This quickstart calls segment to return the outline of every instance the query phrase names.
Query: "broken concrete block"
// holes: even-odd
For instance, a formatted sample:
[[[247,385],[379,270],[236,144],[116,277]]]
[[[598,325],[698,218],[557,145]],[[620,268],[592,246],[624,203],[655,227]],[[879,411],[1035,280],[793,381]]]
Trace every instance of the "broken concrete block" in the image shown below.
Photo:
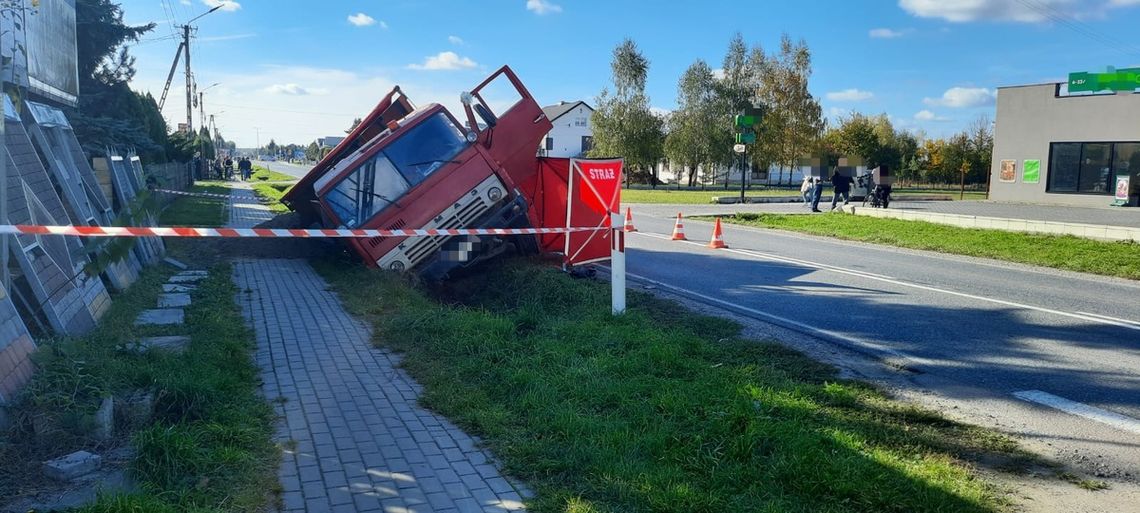
[[[158,308],[175,308],[189,306],[191,303],[191,296],[187,293],[167,293],[165,294],[161,294],[158,299]]]
[[[190,285],[168,284],[163,284],[163,293],[188,293],[192,291],[197,290],[197,287]]]
[[[43,468],[44,473],[49,477],[62,481],[69,481],[87,474],[96,470],[100,467],[102,459],[99,455],[93,454],[86,451],[80,451],[55,459],[45,462]]]
[[[114,416],[114,401],[112,397],[108,397],[103,399],[99,409],[96,412],[94,417],[95,423],[93,437],[97,440],[108,440],[113,436]]]
[[[168,264],[180,270],[184,270],[189,269],[187,265],[175,259],[170,257],[166,257],[163,261]]]
[[[135,321],[135,325],[180,325],[184,323],[184,311],[179,308],[172,308],[170,309],[154,309],[144,310]]]
[[[155,401],[153,393],[142,390],[137,390],[118,397],[115,401],[116,417],[120,425],[133,429],[145,426],[150,420],[153,414]]]

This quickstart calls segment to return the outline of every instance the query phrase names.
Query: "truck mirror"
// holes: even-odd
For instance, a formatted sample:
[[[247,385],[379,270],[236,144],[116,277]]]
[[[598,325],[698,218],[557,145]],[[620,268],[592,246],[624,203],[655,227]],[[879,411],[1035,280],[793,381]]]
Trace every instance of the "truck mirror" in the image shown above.
[[[484,105],[481,102],[473,106],[476,112],[484,122],[488,128],[493,128],[497,123],[497,119],[493,113]]]

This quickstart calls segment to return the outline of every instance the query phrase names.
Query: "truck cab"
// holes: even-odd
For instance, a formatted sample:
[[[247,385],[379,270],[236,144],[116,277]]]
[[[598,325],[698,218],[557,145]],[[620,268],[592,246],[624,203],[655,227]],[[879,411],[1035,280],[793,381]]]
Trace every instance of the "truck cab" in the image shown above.
[[[462,97],[465,118],[462,122],[440,104],[429,104],[376,127],[371,137],[342,142],[351,152],[342,151],[338,161],[328,163],[311,184],[322,224],[329,227],[386,229],[530,228],[528,199],[520,191],[519,185],[537,173],[538,163],[534,149],[552,125],[512,71],[504,66]],[[348,239],[348,244],[371,266],[394,271],[415,271],[431,280],[441,280],[455,269],[470,266],[510,250],[538,251],[534,236],[437,236],[433,237],[380,237],[369,239]]]

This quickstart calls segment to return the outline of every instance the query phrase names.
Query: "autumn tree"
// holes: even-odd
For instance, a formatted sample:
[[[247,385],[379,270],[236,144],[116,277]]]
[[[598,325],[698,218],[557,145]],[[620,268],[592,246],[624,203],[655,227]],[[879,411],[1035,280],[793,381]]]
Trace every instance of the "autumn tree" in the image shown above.
[[[668,117],[668,134],[665,140],[664,153],[671,162],[678,163],[686,167],[688,186],[695,186],[697,168],[711,169],[722,162],[723,147],[726,138],[731,137],[727,123],[721,116],[722,110],[718,104],[717,80],[711,68],[703,60],[697,59],[684,73],[678,83],[677,109]]]
[[[632,174],[657,184],[656,168],[664,154],[664,120],[650,110],[649,99],[645,92],[649,62],[641,53],[633,41],[627,38],[614,49],[611,63],[613,90],[604,88],[596,100],[597,108],[592,115],[594,145],[589,154],[593,156],[620,157],[625,158],[627,185]]]

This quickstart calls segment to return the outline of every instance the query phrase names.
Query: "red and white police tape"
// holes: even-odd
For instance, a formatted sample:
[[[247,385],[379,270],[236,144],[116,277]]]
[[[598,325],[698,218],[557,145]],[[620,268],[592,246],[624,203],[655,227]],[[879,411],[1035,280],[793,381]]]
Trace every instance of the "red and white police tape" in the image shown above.
[[[204,193],[194,192],[178,191],[162,189],[153,189],[153,191],[162,193],[178,195],[184,196],[201,197],[224,199],[229,199],[234,197],[227,194]]]
[[[53,235],[95,237],[206,237],[241,238],[359,238],[482,235],[517,235],[562,234],[580,232],[609,230],[609,227],[527,228],[493,229],[405,229],[395,230],[373,229],[287,229],[239,228],[159,227],[120,227],[74,226],[6,225],[0,225],[0,235]]]

